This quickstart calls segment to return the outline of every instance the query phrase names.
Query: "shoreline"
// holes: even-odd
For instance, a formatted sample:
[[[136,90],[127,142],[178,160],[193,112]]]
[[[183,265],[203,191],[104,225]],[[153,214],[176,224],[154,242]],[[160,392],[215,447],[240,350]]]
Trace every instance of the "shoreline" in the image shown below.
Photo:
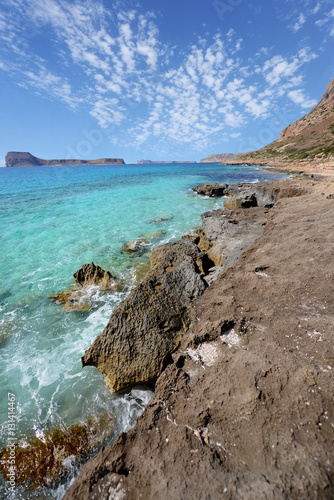
[[[290,194],[277,201],[272,208],[260,207],[213,211],[203,215],[203,222],[213,218],[213,212],[221,212],[215,219],[234,229],[234,238],[246,223],[251,230],[257,224],[259,236],[244,248],[240,245],[240,258],[218,272],[202,295],[186,305],[192,320],[190,326],[182,336],[181,343],[158,379],[154,396],[133,428],[120,436],[112,446],[104,449],[86,464],[78,477],[65,495],[64,499],[92,498],[98,487],[101,499],[116,491],[123,492],[125,498],[138,498],[139,492],[146,498],[203,498],[204,491],[212,498],[225,492],[228,498],[242,498],[245,493],[260,495],[293,490],[292,498],[317,489],[320,499],[333,490],[333,469],[327,466],[331,428],[326,428],[334,418],[329,412],[329,403],[334,396],[326,370],[334,365],[328,345],[333,341],[328,335],[328,326],[333,323],[333,296],[324,287],[324,266],[329,265],[334,252],[333,238],[334,202],[329,196],[334,193],[334,182],[322,172],[307,172],[307,176],[272,182],[290,190]],[[306,334],[295,345],[300,326],[296,324],[296,318],[309,312],[299,310],[308,297],[301,296],[307,288],[326,302],[329,313],[312,312],[306,322]],[[308,405],[294,398],[308,393],[309,387],[326,387],[326,396]],[[326,345],[321,354],[327,360],[320,372],[308,351],[317,342],[318,351]],[[292,416],[297,410],[303,421],[309,419],[313,424],[305,435]],[[296,373],[295,357],[299,357],[303,346],[305,355]],[[316,472],[311,470],[311,454],[318,455]],[[320,263],[316,257],[322,242],[321,255],[326,254],[326,262]],[[317,240],[313,232],[320,232],[326,243]],[[199,485],[198,474],[210,476]],[[316,411],[323,416],[313,427]],[[274,428],[266,422],[268,418],[275,420]],[[223,381],[221,389],[217,385],[217,375]],[[305,481],[300,478],[301,470],[307,473]],[[226,254],[226,241],[219,251]],[[286,426],[293,426],[294,432],[286,432]],[[290,449],[295,449],[295,457],[289,457]],[[323,446],[322,451],[315,441],[320,439]],[[233,442],[233,454],[226,437]],[[301,375],[303,370],[308,373],[307,380]],[[290,359],[283,361],[276,352]],[[273,461],[280,463],[280,473]],[[321,216],[316,221],[314,213]],[[297,304],[294,310],[291,300]],[[299,256],[302,250],[304,259]]]

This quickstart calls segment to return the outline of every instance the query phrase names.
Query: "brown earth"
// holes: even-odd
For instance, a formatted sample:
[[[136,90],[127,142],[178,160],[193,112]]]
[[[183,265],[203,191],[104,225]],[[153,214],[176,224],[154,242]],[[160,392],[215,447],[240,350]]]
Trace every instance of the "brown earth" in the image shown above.
[[[205,251],[215,247],[214,232],[225,217],[224,227],[233,227],[230,240],[221,245],[222,263],[201,296],[186,303],[191,324],[169,363],[157,380],[154,396],[133,428],[121,434],[113,445],[105,448],[84,466],[80,475],[67,492],[64,499],[178,499],[327,499],[334,498],[334,421],[333,388],[334,353],[334,198],[334,181],[321,176],[290,179],[279,183],[280,188],[299,195],[278,199],[272,208],[257,206],[221,211],[211,213],[212,222],[204,213],[199,245]],[[242,246],[242,227],[248,240],[252,223],[256,229],[256,238]],[[234,237],[239,238],[240,244],[233,248]]]

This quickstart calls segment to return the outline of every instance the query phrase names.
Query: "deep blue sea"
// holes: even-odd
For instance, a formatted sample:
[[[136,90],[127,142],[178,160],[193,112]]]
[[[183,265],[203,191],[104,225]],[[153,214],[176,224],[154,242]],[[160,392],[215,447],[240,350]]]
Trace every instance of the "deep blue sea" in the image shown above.
[[[192,187],[205,182],[253,182],[282,178],[282,174],[253,167],[228,166],[213,164],[180,164],[168,165],[53,167],[0,168],[0,245],[1,255],[0,278],[0,449],[7,445],[9,424],[8,411],[8,393],[15,394],[16,410],[15,439],[23,440],[34,435],[40,438],[53,428],[67,428],[78,422],[86,422],[97,415],[108,414],[115,419],[114,433],[109,437],[109,443],[121,432],[131,427],[153,393],[145,388],[136,388],[127,395],[111,395],[105,385],[103,375],[93,367],[82,368],[80,358],[107,323],[113,309],[129,292],[134,285],[136,266],[149,258],[149,252],[135,258],[119,251],[122,245],[143,236],[149,241],[148,251],[160,244],[177,239],[201,224],[200,213],[223,206],[223,200],[193,196]],[[125,290],[115,293],[102,293],[93,287],[87,291],[92,307],[88,312],[64,312],[61,305],[50,302],[48,296],[66,289],[73,283],[73,274],[85,263],[92,262],[124,280]],[[14,498],[61,498],[80,466],[73,463],[69,467],[69,476],[66,483],[30,494],[17,485]],[[0,477],[0,498],[11,498],[6,491],[6,482]],[[164,220],[155,224],[151,220],[160,217]]]

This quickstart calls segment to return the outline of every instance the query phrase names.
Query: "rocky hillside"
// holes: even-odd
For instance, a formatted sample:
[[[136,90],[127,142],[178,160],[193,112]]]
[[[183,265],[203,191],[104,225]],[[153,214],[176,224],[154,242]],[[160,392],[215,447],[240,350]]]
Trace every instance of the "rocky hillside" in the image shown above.
[[[297,161],[308,162],[314,162],[328,160],[334,160],[334,78],[327,88],[320,102],[306,115],[284,129],[281,133],[278,139],[263,148],[259,150],[245,153],[239,153],[234,155],[224,154],[211,155],[207,158],[200,161],[202,162],[220,162],[228,164],[235,163],[235,164],[256,163],[265,164],[288,163]]]
[[[39,158],[34,156],[28,152],[8,152],[5,158],[6,167],[16,167],[39,166],[56,166],[79,165],[94,165],[117,164],[124,164],[124,160],[117,158],[105,158],[93,160],[69,159],[57,159],[47,160]]]

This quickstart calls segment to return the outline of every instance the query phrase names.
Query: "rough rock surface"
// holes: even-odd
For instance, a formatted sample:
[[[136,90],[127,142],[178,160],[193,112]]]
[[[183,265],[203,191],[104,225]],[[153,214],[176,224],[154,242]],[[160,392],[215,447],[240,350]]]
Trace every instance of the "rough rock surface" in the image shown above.
[[[285,184],[278,181],[276,184],[271,182],[255,184],[249,186],[245,189],[234,190],[230,189],[227,193],[232,196],[224,202],[225,208],[233,209],[254,207],[258,206],[261,207],[270,208],[281,198],[299,196],[305,193],[305,188],[292,185],[286,187]]]
[[[177,243],[177,253],[173,244],[159,247],[152,253],[151,269],[142,282],[114,311],[105,329],[86,352],[82,359],[83,366],[91,365],[97,367],[101,372],[106,374],[106,382],[111,391],[122,391],[127,390],[137,384],[149,384],[154,383],[164,367],[170,355],[178,346],[182,336],[189,326],[190,320],[185,304],[189,300],[194,299],[201,295],[207,286],[200,274],[196,262],[200,261],[200,253],[195,244],[190,241],[183,241]]]
[[[199,194],[205,195],[211,197],[222,196],[226,194],[226,189],[228,188],[228,184],[222,184],[216,183],[218,184],[205,184],[199,185],[191,189]]]
[[[96,266],[93,262],[89,264],[85,264],[73,275],[77,283],[84,287],[92,285],[97,285],[103,290],[114,289],[119,286],[119,281],[108,271],[103,270],[100,266]]]
[[[92,305],[91,298],[87,292],[87,288],[93,286],[98,286],[101,292],[109,290],[116,291],[120,291],[122,287],[121,282],[108,271],[103,270],[101,267],[97,266],[93,263],[89,264],[85,264],[73,275],[76,283],[66,290],[48,297],[54,303],[62,305],[64,312],[72,312],[76,311],[83,312],[88,311]]]
[[[280,199],[270,210],[258,207],[238,211],[233,216],[240,225],[250,212],[249,222],[258,215],[265,222],[262,235],[243,251],[238,261],[225,269],[198,299],[187,305],[192,322],[171,362],[157,380],[154,396],[133,428],[121,434],[113,445],[105,448],[84,466],[80,475],[65,495],[64,500],[108,499],[112,498],[160,500],[228,499],[327,499],[334,498],[333,395],[334,345],[334,201],[326,197],[333,192],[333,184],[326,180],[307,180],[308,195]],[[306,181],[300,181],[303,189]]]
[[[138,254],[143,252],[147,247],[149,243],[146,239],[140,238],[138,240],[132,241],[125,244],[121,247],[121,251],[130,254]]]

